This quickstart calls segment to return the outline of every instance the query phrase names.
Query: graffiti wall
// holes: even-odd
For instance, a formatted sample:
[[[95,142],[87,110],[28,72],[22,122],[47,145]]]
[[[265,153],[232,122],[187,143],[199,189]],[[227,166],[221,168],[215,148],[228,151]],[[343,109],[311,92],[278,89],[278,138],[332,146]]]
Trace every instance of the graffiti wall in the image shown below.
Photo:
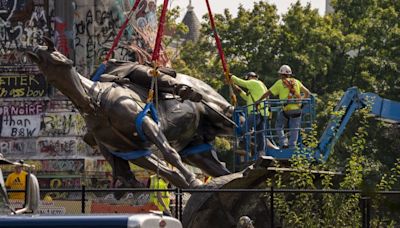
[[[26,63],[26,59],[21,51],[35,44],[37,44],[43,35],[48,35],[50,30],[49,26],[48,7],[48,0],[2,0],[0,3],[0,53],[1,55],[0,62],[8,64],[22,63]]]
[[[128,13],[134,4],[133,0],[0,0],[0,152],[6,157],[13,160],[29,160],[35,164],[39,177],[40,185],[45,188],[56,188],[79,187],[82,182],[82,173],[88,173],[87,184],[97,187],[111,187],[111,168],[98,151],[90,147],[83,141],[83,137],[86,133],[85,121],[70,101],[47,83],[46,79],[40,72],[37,67],[28,60],[23,52],[43,43],[41,37],[48,36],[53,40],[57,49],[62,53],[74,61],[74,66],[83,75],[89,77],[103,60],[112,45],[115,38]],[[149,58],[157,31],[156,0],[142,0],[136,12],[131,18],[112,56],[116,59],[145,61]],[[139,179],[145,179],[146,174],[141,170]]]
[[[73,158],[92,157],[101,156],[98,152],[89,147],[82,138],[86,132],[86,127],[83,119],[79,113],[66,111],[62,112],[54,112],[48,107],[56,107],[58,111],[63,105],[54,105],[55,102],[41,101],[24,101],[2,100],[0,103],[0,134],[1,132],[0,149],[1,153],[11,159],[54,158]]]
[[[134,0],[32,0],[0,0],[0,61],[1,65],[27,64],[28,60],[24,55],[23,51],[43,42],[40,38],[45,35],[52,38],[58,50],[68,57],[74,60],[75,65],[80,73],[87,76],[94,72],[97,65],[103,61],[128,13],[134,4]],[[123,34],[118,45],[113,54],[113,58],[128,60],[138,60],[138,53],[150,55],[157,28],[156,5],[156,0],[142,0],[134,15],[129,21],[128,25]]]
[[[74,15],[74,37],[73,48],[75,52],[75,63],[79,72],[84,75],[88,75],[94,72],[96,67],[104,58],[111,47],[114,40],[126,18],[125,17],[132,7],[134,2],[133,0],[102,1],[98,0],[76,0]],[[122,60],[137,60],[139,56],[135,53],[136,49],[131,47],[132,45],[141,47],[136,51],[147,52],[151,51],[150,43],[155,40],[156,30],[157,26],[155,2],[154,0],[141,1],[135,14],[128,23],[128,25],[119,41],[119,44],[113,54],[114,58]],[[58,18],[59,24],[63,23],[62,19]]]
[[[48,88],[47,83],[45,78],[38,70],[36,66],[32,65],[0,65],[0,99],[9,98],[42,98],[48,96]]]

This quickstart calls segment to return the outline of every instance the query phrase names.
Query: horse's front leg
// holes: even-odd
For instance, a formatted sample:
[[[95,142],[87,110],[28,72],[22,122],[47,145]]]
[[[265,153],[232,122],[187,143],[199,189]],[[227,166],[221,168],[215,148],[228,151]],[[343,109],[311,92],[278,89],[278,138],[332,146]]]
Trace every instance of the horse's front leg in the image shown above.
[[[146,116],[143,122],[143,129],[145,134],[148,139],[158,147],[163,155],[165,160],[172,165],[178,169],[182,174],[191,187],[196,187],[202,185],[202,182],[196,178],[195,174],[189,171],[184,165],[179,155],[175,149],[171,147],[167,139],[158,126],[153,120]]]

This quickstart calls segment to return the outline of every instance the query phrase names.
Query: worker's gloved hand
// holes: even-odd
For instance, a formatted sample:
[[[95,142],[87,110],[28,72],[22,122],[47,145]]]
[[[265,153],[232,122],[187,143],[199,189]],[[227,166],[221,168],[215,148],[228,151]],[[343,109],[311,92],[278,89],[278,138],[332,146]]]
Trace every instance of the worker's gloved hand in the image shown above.
[[[200,102],[202,99],[202,95],[199,93],[195,91],[190,87],[186,85],[180,84],[175,87],[175,94],[176,94],[181,97],[182,100],[189,100],[195,102]]]

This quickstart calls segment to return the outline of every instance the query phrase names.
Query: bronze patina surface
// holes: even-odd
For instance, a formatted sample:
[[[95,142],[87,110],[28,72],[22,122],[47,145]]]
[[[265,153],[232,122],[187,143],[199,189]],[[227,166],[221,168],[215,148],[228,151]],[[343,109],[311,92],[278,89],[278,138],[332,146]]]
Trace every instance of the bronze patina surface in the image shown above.
[[[94,82],[80,75],[73,66],[73,62],[55,49],[51,39],[43,38],[47,46],[39,46],[33,51],[27,53],[31,60],[36,63],[49,82],[70,99],[84,118],[89,132],[85,138],[93,146],[98,146],[103,155],[112,166],[114,177],[120,180],[124,187],[142,187],[130,170],[128,161],[146,169],[157,172],[175,186],[183,188],[200,186],[201,182],[182,164],[185,162],[198,167],[211,176],[222,176],[230,173],[216,157],[216,152],[212,146],[205,152],[181,157],[180,153],[186,149],[211,143],[217,135],[233,135],[233,124],[226,119],[231,117],[233,108],[226,100],[207,84],[190,76],[179,74],[175,77],[161,72],[157,78],[159,86],[158,113],[160,124],[156,123],[150,115],[146,115],[143,119],[142,127],[146,140],[144,141],[138,134],[135,120],[145,105],[151,78],[149,72],[152,68],[148,66],[137,64],[113,64],[102,78],[102,82]],[[171,169],[154,152],[149,156],[126,160],[116,156],[110,152],[131,153],[135,151],[152,150],[158,149],[168,163],[176,167],[178,171]],[[118,69],[118,67],[127,67],[128,71]]]

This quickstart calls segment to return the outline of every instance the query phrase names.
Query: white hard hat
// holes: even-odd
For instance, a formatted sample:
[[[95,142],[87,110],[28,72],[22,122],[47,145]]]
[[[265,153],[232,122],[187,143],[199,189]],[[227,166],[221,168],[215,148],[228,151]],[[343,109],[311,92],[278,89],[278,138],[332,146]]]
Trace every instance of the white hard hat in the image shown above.
[[[282,65],[279,70],[278,73],[281,74],[288,75],[292,75],[292,71],[290,67],[291,66],[286,65]]]
[[[238,228],[250,228],[254,227],[253,225],[253,221],[247,216],[241,216],[237,225]]]

